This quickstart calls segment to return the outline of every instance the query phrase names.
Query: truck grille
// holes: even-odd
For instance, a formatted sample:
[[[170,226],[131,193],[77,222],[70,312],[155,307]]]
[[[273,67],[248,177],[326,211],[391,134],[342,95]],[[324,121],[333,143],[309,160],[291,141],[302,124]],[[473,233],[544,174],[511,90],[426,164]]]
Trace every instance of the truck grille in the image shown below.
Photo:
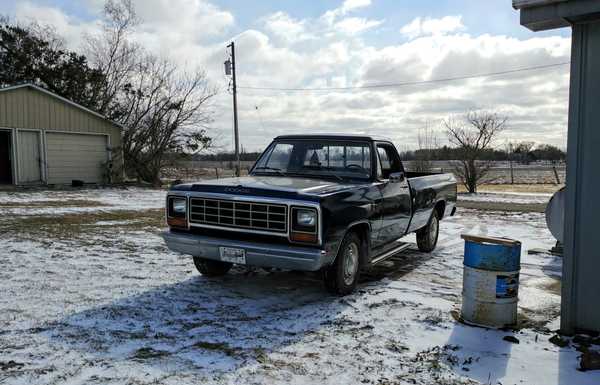
[[[287,233],[287,205],[265,203],[202,198],[190,198],[190,223],[199,224],[215,225],[217,226],[256,230],[280,233]]]

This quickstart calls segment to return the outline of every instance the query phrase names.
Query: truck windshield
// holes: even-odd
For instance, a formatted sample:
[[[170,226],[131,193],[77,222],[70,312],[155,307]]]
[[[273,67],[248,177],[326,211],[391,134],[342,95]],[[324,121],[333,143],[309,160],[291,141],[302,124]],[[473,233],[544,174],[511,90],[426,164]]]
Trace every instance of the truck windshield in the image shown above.
[[[299,175],[344,178],[355,178],[368,179],[371,174],[371,159],[370,146],[368,142],[329,141],[324,140],[291,140],[287,141],[277,141],[271,144],[259,159],[252,171],[254,173],[270,173],[282,175]]]

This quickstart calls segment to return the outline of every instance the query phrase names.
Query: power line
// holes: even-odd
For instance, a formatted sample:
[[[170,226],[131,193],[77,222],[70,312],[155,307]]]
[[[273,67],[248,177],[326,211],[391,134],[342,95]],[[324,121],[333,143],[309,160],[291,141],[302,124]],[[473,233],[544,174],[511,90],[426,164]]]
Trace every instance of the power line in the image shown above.
[[[562,66],[570,64],[570,61],[551,64],[518,68],[509,70],[494,72],[470,75],[452,77],[418,81],[410,81],[390,83],[373,84],[360,86],[338,87],[297,88],[260,87],[248,86],[237,86],[238,89],[277,91],[342,91],[362,89],[391,88],[415,85],[455,81],[485,77],[496,76],[521,72],[540,70]]]

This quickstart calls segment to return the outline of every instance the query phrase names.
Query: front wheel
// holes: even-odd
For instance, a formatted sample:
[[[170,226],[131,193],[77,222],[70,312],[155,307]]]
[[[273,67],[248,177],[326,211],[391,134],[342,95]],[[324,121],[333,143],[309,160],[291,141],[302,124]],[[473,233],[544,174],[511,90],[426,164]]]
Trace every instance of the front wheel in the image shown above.
[[[209,277],[213,277],[225,275],[232,268],[232,264],[227,262],[217,261],[194,256],[193,258],[194,264],[198,271],[203,275]]]
[[[324,277],[325,285],[330,292],[340,295],[345,295],[351,293],[355,288],[357,284],[360,272],[360,264],[362,248],[362,244],[361,240],[356,233],[351,232],[344,237],[335,260],[333,264],[324,271]]]
[[[434,250],[437,244],[438,237],[439,233],[439,220],[438,215],[435,208],[428,223],[425,227],[421,229],[416,232],[417,244],[420,251],[425,252],[430,252]]]

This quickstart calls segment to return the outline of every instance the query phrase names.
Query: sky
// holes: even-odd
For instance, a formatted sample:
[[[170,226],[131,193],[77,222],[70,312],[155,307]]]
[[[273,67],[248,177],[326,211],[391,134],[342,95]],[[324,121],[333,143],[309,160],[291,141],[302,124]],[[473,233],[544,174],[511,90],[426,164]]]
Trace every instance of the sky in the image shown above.
[[[222,90],[214,101],[215,116],[210,131],[222,149],[231,149],[233,124],[231,94],[227,92],[229,78],[224,75],[223,63],[227,58],[226,44],[235,40],[236,48],[240,142],[246,151],[262,150],[275,135],[293,133],[361,133],[390,137],[401,150],[418,148],[418,136],[426,126],[435,133],[437,144],[447,144],[443,119],[458,118],[470,110],[489,110],[508,116],[508,126],[494,144],[500,148],[510,141],[531,141],[566,147],[569,71],[568,65],[494,76],[380,88],[304,91],[254,90],[243,87],[301,88],[352,87],[392,83],[419,82],[492,73],[570,61],[570,29],[534,33],[519,25],[519,15],[508,0],[448,0],[426,1],[392,0],[262,0],[134,0],[141,21],[132,37],[154,53],[174,60],[184,68],[205,70],[211,83]],[[0,0],[0,13],[19,20],[53,24],[71,49],[80,50],[84,34],[98,31],[104,0]]]

